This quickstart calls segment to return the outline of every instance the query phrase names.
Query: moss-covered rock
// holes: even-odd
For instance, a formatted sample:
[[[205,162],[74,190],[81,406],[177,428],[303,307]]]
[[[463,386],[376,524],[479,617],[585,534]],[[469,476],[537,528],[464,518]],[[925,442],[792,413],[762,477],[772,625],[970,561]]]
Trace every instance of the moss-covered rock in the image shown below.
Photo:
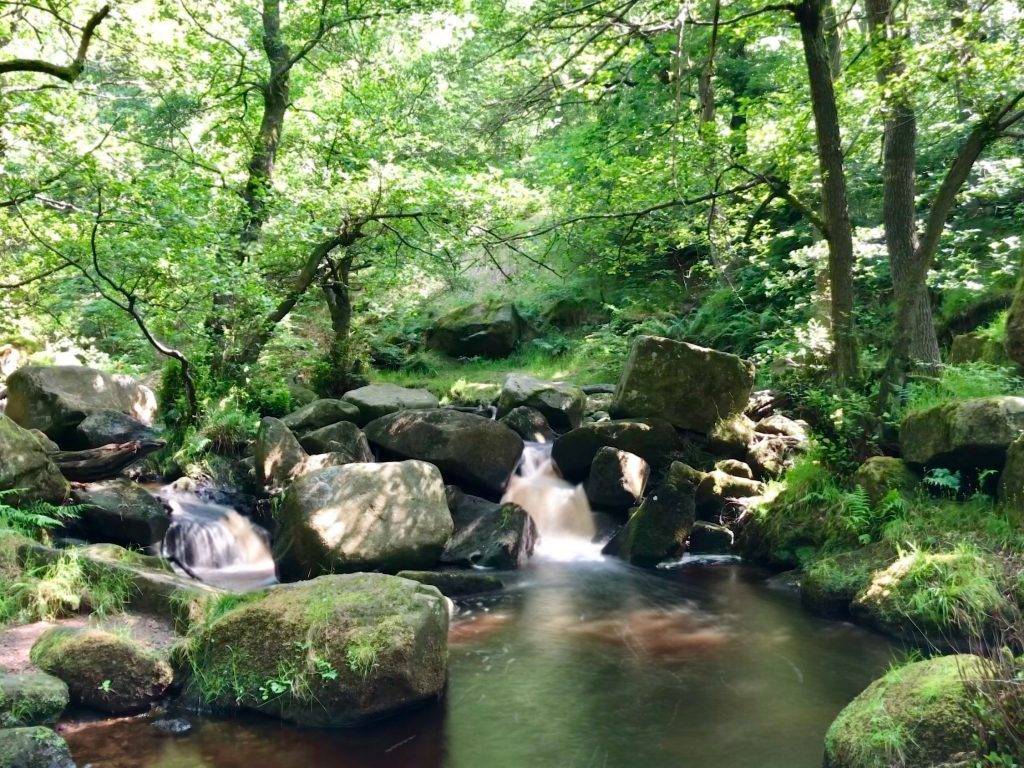
[[[704,515],[716,514],[730,500],[735,499],[756,497],[764,493],[765,485],[758,481],[732,475],[718,469],[702,475],[696,489],[696,502],[698,510]]]
[[[748,456],[749,448],[754,438],[754,422],[743,413],[737,413],[719,420],[714,425],[708,435],[708,446],[715,454],[736,458],[744,458]]]
[[[446,601],[436,588],[398,577],[369,573],[323,576],[312,581],[283,585],[245,596],[234,596],[213,607],[210,617],[189,634],[187,655],[193,690],[212,706],[254,710],[308,726],[342,726],[382,716],[441,694],[446,679],[448,615]]]
[[[482,498],[459,492],[449,492],[448,497],[454,530],[441,555],[441,562],[453,565],[505,569],[514,569],[524,565],[533,552],[537,536],[536,526],[525,510],[513,503],[497,504]]]
[[[503,416],[518,406],[527,406],[536,409],[542,413],[547,421],[556,431],[563,432],[573,429],[581,425],[587,398],[580,389],[569,383],[544,381],[522,374],[510,374],[505,379],[497,404],[499,416]]]
[[[1006,365],[1010,360],[1003,342],[982,331],[976,331],[954,336],[952,340],[947,360],[951,364],[959,364],[973,362],[984,362],[993,365]]]
[[[72,759],[65,740],[51,729],[41,726],[4,729],[0,730],[0,768],[76,768]]]
[[[655,469],[661,469],[668,463],[671,453],[680,447],[680,440],[673,426],[663,419],[639,419],[635,420],[616,420],[587,424],[558,437],[552,447],[552,458],[563,475],[572,482],[581,482],[587,477],[597,452],[603,447],[611,447],[640,456]]]
[[[618,556],[636,565],[652,566],[666,559],[681,555],[684,551],[695,521],[695,506],[692,486],[687,482],[679,483],[668,480],[650,494],[632,514],[617,539]]]
[[[15,674],[0,671],[0,727],[5,728],[35,725],[45,725],[55,723],[69,703],[69,694],[67,685],[61,680],[43,672],[31,671]]]
[[[128,638],[98,629],[78,629],[57,627],[44,632],[33,646],[30,654],[32,662],[42,670],[59,678],[67,684],[72,702],[102,711],[118,714],[143,711],[165,694],[173,679],[171,667],[165,659]]]
[[[828,730],[825,740],[825,768],[891,768],[897,766],[932,768],[957,762],[971,753],[977,726],[972,711],[973,692],[965,681],[977,676],[979,659],[970,655],[940,657],[913,663],[895,669],[873,683],[842,711]]]
[[[728,527],[704,521],[696,521],[691,531],[687,551],[692,554],[727,554],[732,551],[734,540],[734,534]]]
[[[707,434],[721,420],[743,412],[753,385],[754,365],[734,355],[660,337],[641,336],[633,344],[616,390],[611,415],[618,417],[662,417],[677,427]]]
[[[296,435],[304,435],[309,432],[343,421],[352,422],[359,418],[360,412],[358,407],[352,403],[338,399],[318,399],[283,417],[280,421]]]
[[[903,420],[900,427],[900,443],[903,459],[911,464],[971,469],[1001,469],[1005,462],[1008,448],[1024,430],[1024,397],[996,396],[949,402],[925,409],[909,413]]]
[[[502,581],[498,576],[473,570],[441,570],[439,571],[400,571],[397,576],[431,586],[436,587],[443,595],[454,598],[496,591],[503,589],[504,585]]]
[[[17,491],[4,496],[5,502],[14,504],[41,501],[60,504],[68,495],[69,485],[40,442],[32,433],[18,425],[4,413],[0,413],[0,491]]]
[[[514,304],[501,301],[489,301],[466,305],[455,309],[439,317],[427,333],[426,346],[453,357],[475,357],[498,358],[507,357],[519,343],[525,330],[526,325]]]
[[[645,460],[634,454],[611,447],[603,447],[595,455],[586,485],[586,494],[591,504],[597,508],[611,510],[629,509],[639,503],[645,490],[650,473],[650,466]]]
[[[877,543],[866,547],[818,559],[805,569],[801,582],[801,599],[804,606],[816,614],[828,616],[839,616],[847,614],[854,599],[867,588],[876,572],[886,568],[897,556],[889,544]]]
[[[1007,452],[1007,457],[1000,477],[998,489],[998,498],[1001,505],[1016,514],[1018,519],[1024,520],[1024,435],[1012,443]]]
[[[281,420],[271,417],[265,417],[261,420],[254,447],[255,471],[257,481],[266,488],[277,489],[283,488],[299,473],[307,455],[295,436]]]
[[[886,456],[873,456],[864,461],[856,471],[853,478],[854,484],[864,489],[871,504],[877,506],[890,491],[894,490],[906,495],[912,495],[920,485],[920,479],[902,459]]]

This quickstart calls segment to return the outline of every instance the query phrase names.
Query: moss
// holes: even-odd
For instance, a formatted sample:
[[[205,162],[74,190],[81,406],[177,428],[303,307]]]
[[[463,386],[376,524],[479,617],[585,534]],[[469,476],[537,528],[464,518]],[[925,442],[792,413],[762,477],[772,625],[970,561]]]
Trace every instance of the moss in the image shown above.
[[[15,728],[4,730],[0,736],[0,768],[74,768],[74,764],[64,739],[52,730],[41,726]]]
[[[965,679],[977,675],[979,658],[968,655],[940,657],[913,663],[894,669],[873,683],[842,711],[828,730],[825,741],[826,765],[830,768],[892,768],[896,766],[933,766],[953,759],[972,749],[975,726],[971,686],[965,684]]]
[[[0,728],[4,728],[55,723],[68,704],[69,698],[68,688],[61,680],[41,672],[29,672],[20,674],[0,673]]]
[[[819,559],[807,567],[801,582],[801,598],[804,605],[813,612],[826,615],[841,615],[847,613],[851,603],[871,582],[873,576],[878,570],[883,569],[897,556],[894,549],[886,543],[880,543],[871,546]]]

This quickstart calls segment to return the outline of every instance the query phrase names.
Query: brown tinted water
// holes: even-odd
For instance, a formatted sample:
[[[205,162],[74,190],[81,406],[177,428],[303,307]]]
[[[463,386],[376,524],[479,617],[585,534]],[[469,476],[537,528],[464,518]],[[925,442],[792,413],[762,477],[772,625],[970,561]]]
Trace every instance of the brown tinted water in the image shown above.
[[[536,561],[513,577],[513,586],[499,597],[462,604],[451,635],[449,688],[441,701],[374,726],[354,731],[304,730],[261,718],[222,719],[189,717],[196,726],[187,736],[165,736],[152,726],[153,716],[72,727],[66,735],[78,764],[104,768],[541,768],[819,768],[823,736],[835,713],[888,665],[893,650],[883,639],[847,624],[819,620],[806,614],[792,597],[768,589],[758,573],[738,565],[687,567],[672,571],[644,572],[607,559],[567,563]]]

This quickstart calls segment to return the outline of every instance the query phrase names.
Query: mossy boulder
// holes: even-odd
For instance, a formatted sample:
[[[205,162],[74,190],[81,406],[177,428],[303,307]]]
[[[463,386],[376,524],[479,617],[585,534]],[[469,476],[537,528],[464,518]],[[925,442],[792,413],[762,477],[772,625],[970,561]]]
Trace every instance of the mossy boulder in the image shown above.
[[[641,457],[656,470],[661,469],[668,463],[671,453],[680,447],[681,442],[673,426],[663,419],[614,420],[587,424],[558,437],[552,447],[552,458],[564,477],[573,482],[582,482],[587,476],[597,453],[603,447],[612,447]]]
[[[890,768],[897,766],[932,768],[956,763],[972,754],[977,727],[972,704],[975,696],[969,681],[979,676],[980,659],[970,654],[938,657],[898,667],[874,682],[842,710],[826,733],[824,768]]]
[[[754,378],[754,365],[737,356],[686,343],[653,336],[641,336],[633,343],[615,393],[611,414],[616,417],[657,417],[665,419],[678,428],[708,434],[719,421],[743,412],[749,398]]]
[[[642,458],[634,454],[611,447],[602,447],[595,455],[586,485],[586,494],[591,504],[597,508],[614,510],[632,508],[641,501],[650,473],[650,465]]]
[[[42,445],[31,432],[21,427],[4,414],[0,412],[0,491],[17,491],[3,497],[7,503],[29,503],[37,501],[60,503],[66,499],[69,491],[69,485]]]
[[[358,418],[352,419],[358,426],[363,426],[380,417],[400,411],[437,408],[439,404],[438,398],[427,390],[401,387],[393,384],[385,383],[368,385],[345,393],[342,399],[358,408],[359,413]]]
[[[666,559],[680,555],[684,552],[695,521],[695,508],[692,484],[685,482],[675,482],[670,479],[645,498],[643,502],[631,515],[624,528],[616,538],[619,557],[633,564],[643,566],[653,566]]]
[[[474,303],[457,308],[439,317],[428,331],[426,338],[427,346],[452,357],[475,357],[498,358],[507,357],[518,345],[525,331],[526,325],[514,304],[500,301]]]
[[[523,452],[523,439],[506,426],[479,415],[450,409],[425,409],[397,412],[377,419],[366,426],[365,433],[369,441],[384,457],[427,461],[438,467],[446,480],[489,494],[501,495]]]
[[[587,325],[595,325],[607,322],[611,314],[605,303],[595,298],[575,296],[560,298],[541,311],[541,318],[543,322],[561,330],[569,330]]]
[[[909,413],[903,420],[900,427],[900,446],[903,459],[913,465],[940,466],[963,469],[1001,469],[1005,462],[1008,448],[1024,430],[1024,397],[1006,396],[995,396],[950,402]]]
[[[865,491],[871,504],[878,505],[886,495],[893,490],[910,497],[920,486],[921,479],[902,459],[886,456],[873,456],[864,461],[856,471],[853,478],[854,484]]]
[[[297,435],[302,435],[338,422],[346,421],[351,422],[357,420],[360,415],[359,409],[355,404],[339,399],[318,399],[285,416],[281,420],[284,425]]]
[[[698,510],[705,516],[717,514],[730,500],[756,497],[762,495],[765,490],[765,485],[761,482],[749,478],[732,475],[719,469],[702,474],[695,491],[695,498]]]
[[[354,423],[347,421],[340,421],[308,432],[299,441],[301,446],[311,454],[320,454],[331,453],[340,454],[347,458],[349,462],[372,462],[374,458],[368,442],[364,434]]]
[[[502,569],[513,569],[524,565],[533,552],[537,536],[535,524],[525,510],[513,503],[497,504],[482,498],[462,493],[449,487],[448,502],[455,528],[441,556],[441,562],[452,565],[469,566]]]
[[[1005,347],[1007,355],[1010,360],[1024,367],[1024,280],[1020,280],[1016,287],[1006,321],[1005,334]]]
[[[380,717],[438,696],[446,683],[448,612],[446,601],[436,588],[407,579],[375,573],[324,576],[310,581],[276,587],[222,603],[212,615],[189,634],[187,656],[193,690],[209,704],[221,708],[254,710],[307,726],[345,726]]]
[[[69,703],[69,695],[68,686],[61,680],[44,672],[30,671],[15,674],[0,671],[0,728],[36,725],[46,725],[55,723]]]
[[[869,586],[875,573],[888,567],[896,557],[896,553],[889,544],[877,543],[869,546],[819,559],[805,569],[801,582],[801,601],[808,610],[819,615],[828,616],[842,616],[848,614],[852,601]]]
[[[1013,442],[1007,450],[1007,457],[1000,477],[998,489],[998,500],[1003,507],[1015,513],[1019,520],[1024,520],[1024,435]]]
[[[696,521],[690,533],[687,551],[692,554],[728,554],[732,552],[734,541],[734,534],[728,527],[704,521]]]
[[[59,443],[74,436],[74,429],[91,414],[103,411],[113,411],[126,414],[146,425],[151,424],[156,413],[156,399],[152,391],[129,377],[111,374],[83,366],[47,366],[29,365],[16,370],[7,380],[8,394],[7,415],[26,429],[39,429]]]
[[[505,380],[497,404],[499,416],[504,416],[516,407],[523,406],[534,408],[542,414],[553,429],[559,432],[565,432],[581,425],[586,405],[586,396],[579,388],[569,383],[545,381],[523,374],[509,374]]]
[[[746,458],[755,435],[754,430],[754,422],[743,413],[737,413],[716,422],[708,435],[708,447],[715,454],[739,459]]]
[[[274,543],[275,557],[284,575],[300,578],[341,571],[418,569],[431,567],[436,563],[453,530],[452,518],[447,505],[442,477],[436,467],[421,461],[373,463],[355,463],[312,471],[294,481],[285,494],[279,513],[279,531]]]
[[[40,726],[0,729],[0,768],[75,768],[75,764],[71,756],[65,741],[59,734],[48,728]]]
[[[952,364],[960,364],[972,362],[982,362],[994,365],[1006,365],[1010,359],[1003,341],[997,339],[986,333],[978,331],[953,336],[946,362]]]
[[[172,670],[167,660],[126,637],[99,629],[82,629],[55,627],[43,633],[32,647],[30,655],[32,662],[42,670],[59,678],[67,684],[72,702],[105,712],[120,714],[143,711],[165,694],[173,679]]]
[[[108,542],[127,547],[147,547],[159,543],[163,538],[170,524],[170,517],[165,507],[142,486],[130,480],[121,478],[74,487],[73,500],[83,508],[78,518],[86,538],[94,542]]]

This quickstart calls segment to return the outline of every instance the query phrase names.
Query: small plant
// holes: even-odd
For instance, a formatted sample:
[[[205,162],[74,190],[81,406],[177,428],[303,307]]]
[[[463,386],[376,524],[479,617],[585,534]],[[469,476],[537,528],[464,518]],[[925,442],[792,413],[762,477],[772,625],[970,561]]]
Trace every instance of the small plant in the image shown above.
[[[951,496],[955,496],[959,491],[961,487],[961,475],[959,471],[952,471],[945,468],[938,467],[928,471],[924,478],[924,482],[931,487],[944,492]]]
[[[77,517],[82,510],[82,506],[58,506],[42,502],[35,502],[25,505],[15,506],[11,503],[19,490],[0,490],[0,527],[12,530],[38,540],[43,538],[54,529]]]
[[[111,681],[110,679],[104,679],[99,685],[97,689],[104,693],[108,694],[112,692]]]

